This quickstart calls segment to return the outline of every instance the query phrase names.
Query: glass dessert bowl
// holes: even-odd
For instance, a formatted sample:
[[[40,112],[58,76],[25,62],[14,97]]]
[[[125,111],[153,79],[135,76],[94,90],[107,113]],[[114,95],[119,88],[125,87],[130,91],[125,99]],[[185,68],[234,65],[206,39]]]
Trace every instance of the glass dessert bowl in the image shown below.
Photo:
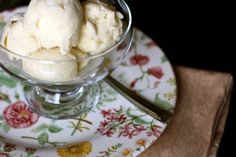
[[[128,53],[131,46],[132,38],[131,13],[126,3],[122,0],[109,0],[109,3],[116,7],[118,11],[122,13],[124,17],[122,20],[123,24],[123,32],[115,43],[111,46],[103,51],[96,54],[80,55],[76,57],[67,57],[69,58],[59,57],[53,58],[53,56],[48,58],[42,57],[23,56],[11,51],[0,45],[0,65],[3,70],[20,81],[32,87],[32,89],[24,92],[28,104],[31,109],[40,115],[51,118],[56,119],[72,118],[89,111],[99,100],[100,92],[98,82],[105,78],[110,73],[120,65]],[[58,75],[58,78],[53,80],[49,79],[54,75]],[[77,68],[81,70],[74,76],[74,72]]]

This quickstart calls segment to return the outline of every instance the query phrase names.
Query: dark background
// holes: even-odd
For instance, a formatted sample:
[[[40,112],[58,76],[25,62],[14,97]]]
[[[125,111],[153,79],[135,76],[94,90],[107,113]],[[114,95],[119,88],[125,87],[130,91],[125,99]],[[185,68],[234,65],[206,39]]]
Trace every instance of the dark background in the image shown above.
[[[236,20],[236,9],[224,6],[221,4],[217,7],[203,7],[191,6],[185,7],[174,4],[161,4],[161,2],[145,0],[147,1],[135,0],[125,0],[130,6],[133,14],[134,26],[138,27],[155,40],[158,45],[162,48],[172,63],[172,64],[204,69],[231,73],[235,78],[236,74],[236,57],[233,55],[236,51],[236,25],[234,24]],[[218,157],[235,156],[236,152],[236,106],[234,105],[236,101],[236,92],[234,89],[228,118],[223,138],[219,148]],[[0,11],[13,6],[28,4],[29,0],[0,0]]]

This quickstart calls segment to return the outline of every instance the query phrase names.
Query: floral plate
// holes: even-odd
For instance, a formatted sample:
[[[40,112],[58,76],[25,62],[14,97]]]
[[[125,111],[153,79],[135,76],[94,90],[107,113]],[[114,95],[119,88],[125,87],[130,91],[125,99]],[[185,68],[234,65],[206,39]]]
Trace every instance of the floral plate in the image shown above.
[[[99,102],[89,113],[73,119],[61,120],[54,120],[38,116],[29,109],[25,102],[23,94],[23,90],[29,90],[29,87],[18,82],[7,75],[0,68],[0,156],[6,157],[10,156],[15,157],[105,157],[137,156],[159,138],[167,125],[160,122],[140,111],[133,105],[108,86],[106,83],[102,82],[100,84],[102,94]],[[112,73],[112,76],[124,84],[152,101],[157,103],[169,110],[174,110],[176,99],[176,85],[175,76],[168,60],[164,54],[154,42],[140,31],[136,29],[134,32],[134,42],[130,54],[118,69]],[[8,18],[18,12],[24,12],[26,8],[24,7],[13,10],[4,12],[0,14],[0,31]]]

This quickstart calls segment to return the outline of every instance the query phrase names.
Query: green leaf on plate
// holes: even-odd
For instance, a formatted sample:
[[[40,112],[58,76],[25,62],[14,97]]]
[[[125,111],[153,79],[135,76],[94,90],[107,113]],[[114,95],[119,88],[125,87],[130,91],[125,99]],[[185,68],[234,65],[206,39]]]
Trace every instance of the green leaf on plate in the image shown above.
[[[0,85],[4,85],[10,88],[15,88],[17,85],[17,81],[11,78],[4,75],[0,75]]]
[[[104,102],[112,102],[116,100],[116,98],[108,98],[104,99]]]
[[[126,111],[127,116],[131,117],[131,119],[132,117],[134,121],[139,124],[150,124],[150,122],[148,122],[143,119],[137,115],[132,114],[131,111],[132,111],[131,108],[128,108]]]
[[[135,116],[131,114],[131,108],[129,107],[126,111],[126,115],[130,117],[131,117]]]
[[[15,95],[15,97],[18,101],[20,98],[20,97],[19,93],[16,92]]]
[[[0,22],[0,29],[1,29],[5,26],[5,22]]]
[[[109,151],[107,152],[116,152],[116,151],[110,148],[106,149]]]
[[[8,133],[9,132],[11,128],[7,123],[3,123],[2,126],[3,131],[6,133]]]
[[[31,130],[33,133],[38,133],[43,131],[48,128],[48,125],[44,123],[41,124],[37,127]]]
[[[142,41],[146,39],[147,38],[145,34],[142,34],[140,38]]]
[[[150,124],[150,122],[148,122],[143,119],[139,117],[134,117],[134,121],[139,124]]]
[[[23,90],[27,92],[27,91],[31,91],[32,90],[32,86],[24,84],[23,85]]]
[[[48,131],[52,133],[57,133],[63,130],[62,128],[54,124],[50,124],[48,128]]]
[[[157,93],[155,97],[155,100],[154,100],[156,104],[157,105],[163,109],[165,110],[172,111],[173,110],[173,106],[167,101],[162,99],[159,97],[159,93]]]
[[[0,93],[0,97],[2,100],[8,102],[6,103],[10,103],[10,101],[9,96],[1,92]]]
[[[162,55],[161,62],[164,63],[168,61],[168,58],[164,55],[163,57]]]
[[[39,144],[44,145],[48,142],[48,135],[45,131],[44,133],[40,134],[37,139],[38,139]]]

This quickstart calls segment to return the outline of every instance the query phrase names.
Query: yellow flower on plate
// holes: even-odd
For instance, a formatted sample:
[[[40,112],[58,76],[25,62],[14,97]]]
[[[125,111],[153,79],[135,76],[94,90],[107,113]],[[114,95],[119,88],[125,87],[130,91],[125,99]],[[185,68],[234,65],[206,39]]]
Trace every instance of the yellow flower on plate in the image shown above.
[[[144,139],[140,139],[136,141],[136,144],[140,146],[145,146],[146,144],[146,140]]]
[[[133,150],[131,148],[127,148],[123,150],[122,153],[123,156],[126,157],[132,154]]]
[[[83,141],[85,142],[81,142],[76,145],[68,147],[62,148],[58,148],[57,150],[57,154],[62,157],[87,157],[87,156],[92,150],[92,144],[88,141]]]

